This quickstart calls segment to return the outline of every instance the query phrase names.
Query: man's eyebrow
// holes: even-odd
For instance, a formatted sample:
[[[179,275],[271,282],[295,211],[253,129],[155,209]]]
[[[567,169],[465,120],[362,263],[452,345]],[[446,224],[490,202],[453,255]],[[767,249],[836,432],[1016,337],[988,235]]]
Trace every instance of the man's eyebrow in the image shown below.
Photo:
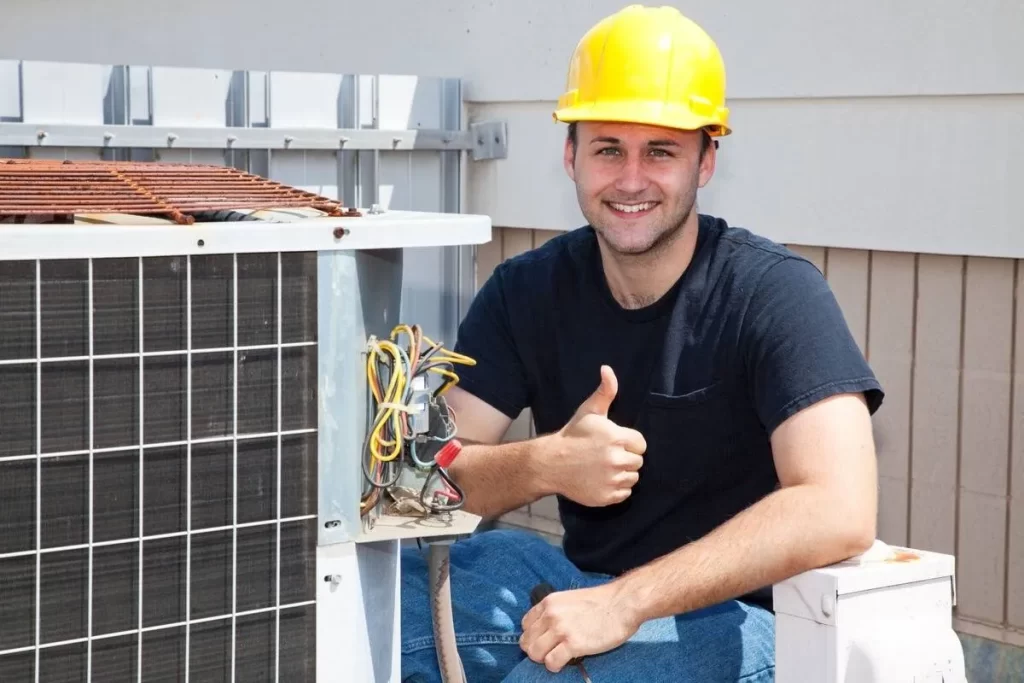
[[[676,141],[669,139],[656,139],[648,142],[647,145],[650,147],[664,147],[679,146]],[[606,144],[621,144],[621,140],[611,136],[599,136],[591,140],[591,144],[599,143]]]

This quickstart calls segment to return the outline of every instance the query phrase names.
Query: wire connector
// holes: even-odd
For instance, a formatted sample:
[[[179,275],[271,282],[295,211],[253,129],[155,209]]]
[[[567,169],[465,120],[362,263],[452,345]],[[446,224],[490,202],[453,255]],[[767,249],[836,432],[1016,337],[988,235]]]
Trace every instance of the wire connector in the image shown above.
[[[435,458],[437,465],[443,468],[448,468],[461,451],[462,446],[458,439],[452,439],[440,449]]]

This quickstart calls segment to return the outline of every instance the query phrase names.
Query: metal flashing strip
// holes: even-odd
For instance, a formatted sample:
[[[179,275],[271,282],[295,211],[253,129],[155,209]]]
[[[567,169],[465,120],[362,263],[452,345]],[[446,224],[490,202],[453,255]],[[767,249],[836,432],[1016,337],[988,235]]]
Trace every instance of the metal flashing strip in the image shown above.
[[[0,224],[0,242],[3,246],[0,256],[3,260],[104,258],[211,254],[315,251],[320,252],[451,246],[485,243],[491,239],[491,219],[481,215],[398,211],[389,211],[379,214],[366,214],[362,217],[315,217],[286,222],[264,220],[225,222],[197,222],[186,227],[171,223],[165,225],[127,224]]]
[[[318,129],[312,128],[190,127],[169,127],[138,125],[85,125],[0,122],[0,146],[46,147],[210,149],[267,150],[367,150],[386,151],[437,150],[474,150],[476,140],[469,131],[430,129],[391,130],[335,128]]]

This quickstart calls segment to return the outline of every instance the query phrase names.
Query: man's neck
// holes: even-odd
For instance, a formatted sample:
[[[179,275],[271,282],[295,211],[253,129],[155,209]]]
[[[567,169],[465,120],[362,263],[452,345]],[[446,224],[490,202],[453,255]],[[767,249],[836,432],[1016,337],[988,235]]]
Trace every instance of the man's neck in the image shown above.
[[[612,253],[604,244],[599,245],[605,277],[612,294],[621,306],[628,309],[636,309],[651,305],[665,295],[680,278],[692,259],[696,246],[698,234],[698,225],[695,213],[692,219],[669,240],[646,253],[638,255],[625,255]]]

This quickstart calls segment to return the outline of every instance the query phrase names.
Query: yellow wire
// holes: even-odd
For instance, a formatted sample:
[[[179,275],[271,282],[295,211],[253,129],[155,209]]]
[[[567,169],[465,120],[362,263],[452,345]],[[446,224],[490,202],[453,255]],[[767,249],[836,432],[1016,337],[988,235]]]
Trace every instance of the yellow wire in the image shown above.
[[[459,379],[458,375],[444,368],[431,368],[428,370],[435,373],[450,379],[451,380],[450,384],[444,387],[438,394],[442,394],[448,390],[453,385],[458,383]]]
[[[410,346],[413,339],[415,338],[412,330],[410,326],[406,324],[399,324],[392,330],[391,335],[391,340],[396,340],[397,337],[401,332],[405,332],[408,336],[410,340]]]
[[[477,365],[475,359],[469,357],[454,351],[446,349],[435,356],[435,358],[443,357],[450,362],[473,366]],[[431,346],[436,346],[439,345],[424,334],[423,340]]]
[[[385,408],[385,414],[379,421],[370,436],[370,449],[376,461],[388,462],[397,458],[401,451],[401,438],[390,440],[382,438],[380,432],[390,420],[395,434],[401,435],[400,415],[393,406],[398,403],[398,398],[404,393],[406,381],[404,369],[398,347],[393,342],[382,340],[373,344],[367,360],[367,378],[377,403]],[[379,378],[376,371],[376,361],[379,354],[383,355],[384,351],[394,360],[394,369],[384,396],[379,393]],[[380,452],[380,446],[390,446],[390,452],[385,455]]]
[[[395,460],[401,454],[402,436],[401,412],[409,412],[400,399],[404,394],[410,380],[402,360],[402,349],[397,342],[399,336],[404,333],[410,339],[405,351],[410,361],[421,354],[413,346],[416,336],[411,325],[399,324],[391,330],[390,340],[373,340],[367,357],[366,376],[379,411],[384,410],[369,438],[369,446],[373,460],[371,467],[375,472],[379,463]],[[466,355],[442,348],[431,358],[431,362],[438,362],[474,366],[477,362]],[[383,356],[388,356],[392,362],[392,373],[387,387],[382,394],[376,361]],[[438,393],[443,393],[459,382],[458,374],[445,368],[431,367],[430,371],[447,379],[448,383]],[[382,436],[383,428],[390,423],[396,438],[389,440]],[[430,348],[440,346],[426,335],[419,336]]]

